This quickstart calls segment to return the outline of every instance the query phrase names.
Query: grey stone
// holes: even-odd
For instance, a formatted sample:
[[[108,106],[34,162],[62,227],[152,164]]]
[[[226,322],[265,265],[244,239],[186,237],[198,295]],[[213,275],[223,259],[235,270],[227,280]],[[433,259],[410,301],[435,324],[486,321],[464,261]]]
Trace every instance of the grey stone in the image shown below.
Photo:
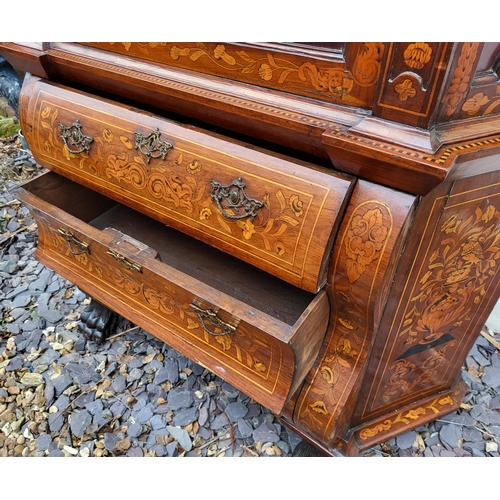
[[[38,312],[39,316],[45,319],[50,323],[54,324],[61,320],[63,318],[63,314],[58,311],[51,309],[40,307],[38,307]]]
[[[204,427],[200,427],[197,434],[205,440],[207,440],[211,438],[212,436],[211,432],[207,429]]]
[[[64,415],[59,412],[48,415],[49,416],[48,421],[51,432],[59,432],[61,429],[64,423]]]
[[[160,369],[156,372],[156,374],[154,379],[154,383],[159,385],[167,381],[168,379],[168,371],[165,367]]]
[[[446,443],[453,448],[458,446],[458,442],[462,435],[460,427],[454,424],[444,424],[439,433],[441,440]]]
[[[138,423],[142,424],[146,424],[152,417],[154,413],[154,408],[152,404],[147,404],[147,405],[140,409],[134,416],[135,419]]]
[[[138,368],[133,368],[129,373],[127,379],[128,383],[130,383],[137,380],[140,380],[143,374],[143,370],[142,370]]]
[[[70,427],[72,432],[76,437],[81,438],[83,435],[85,430],[92,422],[92,417],[90,413],[86,410],[82,410],[78,412],[75,412],[72,416],[70,423]]]
[[[173,441],[166,445],[166,450],[168,458],[169,457],[175,457],[177,454],[177,450],[176,450],[178,442],[177,441]]]
[[[150,423],[153,429],[153,430],[157,430],[164,429],[166,425],[165,418],[160,415],[156,414],[158,415],[154,415],[150,420]]]
[[[14,298],[11,305],[12,308],[25,307],[30,303],[32,298],[31,293],[23,293]]]
[[[60,395],[63,391],[73,384],[73,379],[69,376],[65,374],[62,374],[57,377],[51,380],[55,390],[56,395]]]
[[[175,440],[177,440],[179,445],[186,451],[190,451],[192,447],[192,443],[189,435],[186,430],[177,427],[171,426],[167,426],[168,431]]]
[[[242,438],[247,438],[252,436],[253,430],[252,426],[245,420],[242,418],[240,418],[237,423],[237,427],[239,432]]]
[[[48,456],[51,457],[65,457],[64,453],[60,450],[59,449],[55,449],[50,452]]]
[[[45,365],[49,366],[55,361],[61,357],[60,353],[51,348],[48,348],[40,357],[33,361],[33,365],[35,366],[40,365]]]
[[[127,450],[126,456],[129,457],[136,457],[136,458],[144,456],[143,451],[140,447],[132,447]]]
[[[7,260],[9,261],[4,261],[0,262],[0,272],[4,272],[8,274],[12,274],[16,272],[19,268],[19,267],[16,262],[15,262],[11,260]]]
[[[221,387],[223,392],[230,398],[236,398],[239,394],[240,392],[228,383],[223,383]]]
[[[259,427],[254,430],[252,435],[254,440],[258,441],[269,442],[276,442],[280,440],[279,436],[276,434],[275,429],[270,423],[263,422]]]
[[[228,404],[225,409],[225,412],[229,418],[231,422],[237,422],[241,418],[245,417],[248,412],[247,407],[242,403],[238,402],[234,402]]]
[[[139,437],[143,432],[143,428],[141,424],[137,423],[134,423],[129,426],[128,425],[127,433],[129,437],[134,438]]]
[[[49,447],[52,442],[52,438],[49,434],[43,433],[37,437],[37,438],[35,443],[38,450],[42,451],[46,451]]]
[[[191,406],[194,402],[191,394],[189,391],[173,389],[169,391],[167,399],[167,403],[170,408],[175,411],[183,408],[187,408]]]
[[[39,278],[29,284],[29,290],[32,291],[44,291],[46,287],[46,283],[44,279],[40,278]]]
[[[500,395],[496,395],[495,397],[490,400],[489,407],[492,410],[500,410]]]
[[[210,424],[210,428],[214,430],[218,430],[230,424],[227,416],[224,414],[218,414]]]
[[[96,399],[98,400],[93,400],[85,404],[85,408],[94,416],[101,413],[103,410],[103,403],[101,399]]]
[[[120,374],[113,381],[111,385],[112,390],[116,391],[115,392],[119,393],[123,392],[126,388],[127,382],[127,380],[124,375]]]
[[[110,433],[105,433],[104,436],[104,445],[105,449],[112,452],[116,444],[120,441],[120,437],[114,434]]]
[[[165,369],[167,373],[167,380],[169,380],[172,384],[176,384],[178,382],[179,378],[179,364],[177,359],[175,358],[167,358],[166,362],[165,363]]]
[[[474,424],[474,419],[467,413],[464,412],[460,414],[461,415],[456,414],[445,417],[441,420],[445,420],[448,422],[452,423],[459,424],[462,426],[473,426]]]
[[[9,359],[9,362],[6,368],[8,372],[9,371],[15,371],[20,370],[23,366],[23,360],[21,356],[16,356],[14,357]],[[21,351],[22,350],[18,344],[17,349],[17,350]]]
[[[396,444],[399,448],[404,450],[407,449],[411,448],[415,442],[416,436],[415,432],[414,431],[410,431],[400,435],[396,437]]]
[[[483,382],[491,387],[495,387],[500,386],[500,367],[496,367],[490,366],[485,368],[485,372],[482,378]]]
[[[469,427],[465,427],[462,431],[462,434],[465,441],[472,442],[479,441],[483,439],[483,435],[482,434],[478,429]]]
[[[157,414],[164,414],[168,412],[169,411],[169,407],[168,404],[164,403],[164,404],[159,405],[155,408],[154,413]]]
[[[200,426],[204,426],[207,421],[209,416],[208,411],[206,407],[202,407],[199,411],[199,413],[198,422]]]
[[[183,409],[177,412],[174,417],[174,425],[179,427],[188,425],[198,419],[199,412],[196,407],[189,407],[191,408]]]

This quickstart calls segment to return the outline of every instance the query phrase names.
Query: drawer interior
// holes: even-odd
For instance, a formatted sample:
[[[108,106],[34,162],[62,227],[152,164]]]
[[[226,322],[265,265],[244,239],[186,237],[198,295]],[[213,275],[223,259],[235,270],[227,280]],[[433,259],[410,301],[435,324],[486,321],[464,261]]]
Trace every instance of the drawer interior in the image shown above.
[[[283,281],[257,268],[129,208],[66,178],[52,172],[48,172],[22,187],[52,205],[100,230],[110,227],[114,228],[149,246],[158,252],[161,261],[201,282],[222,292],[289,325],[294,325],[315,296]]]

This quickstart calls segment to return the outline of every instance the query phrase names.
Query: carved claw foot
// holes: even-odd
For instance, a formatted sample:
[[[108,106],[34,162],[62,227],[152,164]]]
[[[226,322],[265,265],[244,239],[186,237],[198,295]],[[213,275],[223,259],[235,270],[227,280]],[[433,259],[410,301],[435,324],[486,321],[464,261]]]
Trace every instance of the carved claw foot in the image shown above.
[[[95,341],[99,343],[105,341],[108,337],[114,333],[118,320],[118,314],[112,311],[103,305],[93,299],[85,309],[82,314],[78,325],[78,329],[86,339]]]
[[[308,442],[304,440],[298,444],[295,449],[292,455],[294,457],[326,457],[326,455],[320,450]]]

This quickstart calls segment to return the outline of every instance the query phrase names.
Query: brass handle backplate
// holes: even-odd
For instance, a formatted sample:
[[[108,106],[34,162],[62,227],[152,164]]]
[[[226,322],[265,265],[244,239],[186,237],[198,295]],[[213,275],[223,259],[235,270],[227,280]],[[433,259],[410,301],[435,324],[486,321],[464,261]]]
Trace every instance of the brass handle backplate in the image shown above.
[[[84,135],[81,129],[82,126],[79,120],[75,120],[71,126],[66,126],[60,123],[58,125],[60,133],[60,137],[63,141],[68,152],[72,154],[88,153],[90,150],[90,146],[94,139],[92,137]]]
[[[105,252],[112,257],[126,268],[133,271],[137,272],[142,273],[142,266],[133,262],[121,254],[112,250]]]
[[[65,239],[68,244],[69,251],[74,255],[81,255],[86,253],[90,254],[89,248],[89,244],[81,241],[71,232],[66,230],[60,227],[57,231]]]
[[[209,334],[213,336],[217,336],[230,335],[235,333],[237,327],[221,320],[213,310],[209,309],[203,309],[192,303],[191,302],[190,307],[195,311],[199,318],[201,322],[203,329]],[[207,322],[215,328],[219,329],[220,332],[213,331],[208,328],[206,322]]]
[[[212,191],[212,198],[216,203],[222,215],[227,218],[233,220],[244,219],[242,218],[250,217],[252,221],[257,215],[258,210],[264,206],[263,202],[250,198],[245,192],[245,184],[241,177],[234,180],[231,184],[224,186],[217,181],[211,179]]]
[[[164,161],[169,149],[174,148],[172,144],[166,141],[162,141],[160,138],[160,130],[157,128],[147,135],[143,134],[139,132],[135,132],[135,148],[139,150],[147,159],[148,164],[152,158],[156,159],[161,157]]]

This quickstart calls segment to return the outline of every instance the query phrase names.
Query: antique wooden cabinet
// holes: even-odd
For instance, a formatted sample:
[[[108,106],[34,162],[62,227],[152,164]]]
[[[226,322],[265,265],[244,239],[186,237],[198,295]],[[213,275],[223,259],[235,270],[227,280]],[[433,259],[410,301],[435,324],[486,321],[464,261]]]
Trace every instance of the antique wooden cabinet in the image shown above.
[[[208,368],[280,416],[284,422],[328,455],[350,455],[457,409],[466,390],[460,375],[461,365],[499,296],[500,236],[500,43],[459,42],[355,43],[6,43],[0,43],[0,53],[17,69],[26,73],[19,109],[22,130],[36,160],[51,171],[19,188],[16,195],[30,207],[39,225],[38,258],[95,298],[81,322],[89,335],[106,336],[114,310]]]

